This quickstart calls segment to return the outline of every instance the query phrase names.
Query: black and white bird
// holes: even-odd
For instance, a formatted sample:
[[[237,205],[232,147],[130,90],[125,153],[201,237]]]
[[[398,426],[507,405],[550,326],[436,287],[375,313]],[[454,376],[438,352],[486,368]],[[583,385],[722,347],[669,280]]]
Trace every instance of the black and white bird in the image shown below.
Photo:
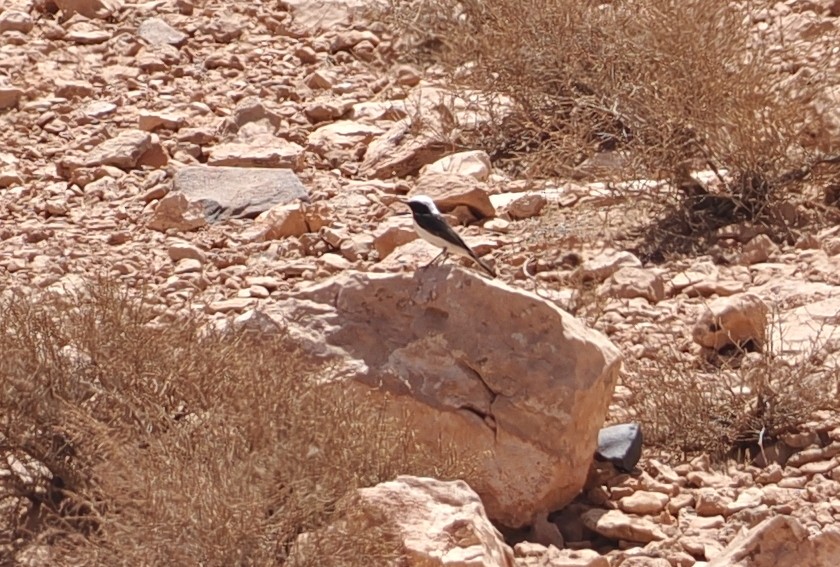
[[[472,250],[446,221],[430,197],[423,195],[418,195],[404,202],[411,208],[415,230],[420,237],[442,250],[427,266],[436,262],[440,257],[446,258],[451,253],[472,259],[488,273],[495,278],[497,273],[487,262],[483,260]]]

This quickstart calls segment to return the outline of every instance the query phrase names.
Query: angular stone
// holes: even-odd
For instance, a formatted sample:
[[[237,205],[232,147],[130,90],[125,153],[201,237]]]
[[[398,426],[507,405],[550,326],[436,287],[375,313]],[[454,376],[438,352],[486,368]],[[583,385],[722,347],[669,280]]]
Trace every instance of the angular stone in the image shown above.
[[[264,168],[287,168],[295,170],[301,170],[303,165],[304,149],[296,143],[265,134],[247,143],[237,142],[222,143],[212,148],[208,157],[207,164],[211,166],[259,167]]]
[[[516,220],[520,220],[534,217],[539,215],[547,203],[546,197],[540,193],[530,193],[519,197],[513,200],[507,207],[506,212],[511,219]]]
[[[152,17],[142,22],[138,28],[138,35],[149,44],[156,45],[166,44],[179,47],[187,41],[188,37],[186,34],[174,28],[162,19],[156,17]]]
[[[262,241],[280,239],[291,236],[300,236],[311,231],[306,221],[305,204],[300,202],[277,204],[267,211],[260,214],[256,219],[253,227],[244,233],[243,238],[250,241]]]
[[[30,15],[24,12],[13,10],[10,10],[0,13],[0,33],[12,31],[27,34],[32,30],[34,24]]]
[[[442,213],[449,213],[459,207],[464,207],[469,210],[472,219],[460,219],[464,220],[480,220],[493,217],[497,214],[486,190],[482,184],[471,177],[445,173],[441,174],[431,173],[423,176],[419,179],[414,189],[410,192],[408,196],[423,195],[431,196]]]
[[[151,218],[147,224],[148,228],[164,232],[170,229],[181,231],[188,231],[197,229],[207,224],[203,207],[196,203],[190,203],[185,195],[171,193],[159,201]]]
[[[641,268],[642,264],[640,260],[630,252],[611,249],[606,249],[596,256],[585,261],[582,266],[578,269],[578,273],[583,280],[602,282],[623,267],[630,267]]]
[[[16,107],[19,103],[20,99],[23,94],[23,90],[17,87],[0,84],[0,110]]]
[[[81,159],[82,167],[112,166],[124,169],[131,169],[137,166],[143,155],[153,147],[153,137],[147,132],[131,129],[121,131],[116,137],[106,140],[97,146],[86,156]]]
[[[654,515],[664,510],[669,501],[669,497],[665,494],[657,492],[643,491],[638,491],[630,495],[620,499],[618,505],[622,511],[634,514],[645,515]]]
[[[88,18],[95,18],[106,19],[113,15],[123,6],[123,0],[53,0],[56,5],[66,18],[77,13]]]
[[[704,347],[713,349],[717,351],[729,345],[745,349],[749,345],[759,349],[763,347],[766,339],[767,318],[769,310],[766,304],[757,296],[749,293],[720,298],[709,303],[694,327],[692,333],[694,341]]]
[[[625,299],[631,299],[639,297],[646,299],[653,305],[665,298],[665,286],[664,281],[660,275],[648,269],[635,267],[622,267],[611,275],[600,290],[600,294]]]
[[[649,520],[643,518],[631,516],[617,510],[590,509],[582,514],[582,521],[587,528],[609,539],[646,543],[665,539],[665,535],[658,526]]]
[[[479,181],[486,181],[491,173],[491,163],[488,154],[482,150],[474,150],[472,151],[462,152],[446,156],[423,168],[421,174],[442,173],[448,173],[472,177]]]
[[[598,444],[596,452],[596,458],[610,462],[620,470],[626,472],[632,471],[641,457],[643,441],[642,431],[640,425],[635,423],[608,426],[600,430],[598,436]]]
[[[358,490],[359,499],[350,520],[354,529],[360,528],[370,533],[378,526],[389,526],[389,531],[397,534],[408,565],[431,567],[515,567],[513,551],[504,541],[502,535],[489,520],[480,499],[463,480],[445,482],[430,478],[399,476],[394,480]],[[296,546],[295,552],[301,553],[301,546]]]
[[[748,531],[744,530],[732,540],[722,553],[709,562],[708,567],[777,567],[782,566],[835,567],[840,556],[840,530],[833,526],[815,534],[811,533],[795,518],[788,516],[776,516],[765,520]]]
[[[411,120],[405,119],[397,122],[384,134],[370,144],[360,167],[360,173],[368,178],[381,179],[392,177],[404,177],[414,174],[425,165],[430,164],[443,157],[449,150],[449,145],[441,142],[431,130],[424,133],[413,133]]]
[[[178,170],[173,179],[173,190],[186,196],[190,201],[199,202],[204,206],[208,220],[214,221],[230,218],[253,218],[276,205],[300,200],[308,201],[308,192],[294,173],[286,169],[190,166]]]

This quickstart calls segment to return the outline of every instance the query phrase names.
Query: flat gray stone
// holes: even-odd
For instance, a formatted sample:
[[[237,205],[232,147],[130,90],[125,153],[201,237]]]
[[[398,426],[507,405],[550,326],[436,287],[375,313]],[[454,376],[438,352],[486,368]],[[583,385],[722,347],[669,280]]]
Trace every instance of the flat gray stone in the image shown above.
[[[154,17],[146,20],[138,26],[138,35],[144,40],[152,45],[164,45],[166,44],[179,47],[187,41],[188,37],[186,34],[174,28],[160,18]]]
[[[290,203],[298,200],[309,201],[308,192],[295,173],[287,169],[199,166],[189,166],[176,171],[173,182],[173,192],[182,193],[192,202],[200,202],[204,207],[208,222],[232,218],[253,218],[275,205]]]
[[[624,472],[629,472],[633,470],[641,457],[643,438],[641,427],[636,423],[614,425],[603,428],[599,431],[596,457],[600,460],[610,462],[618,469]]]

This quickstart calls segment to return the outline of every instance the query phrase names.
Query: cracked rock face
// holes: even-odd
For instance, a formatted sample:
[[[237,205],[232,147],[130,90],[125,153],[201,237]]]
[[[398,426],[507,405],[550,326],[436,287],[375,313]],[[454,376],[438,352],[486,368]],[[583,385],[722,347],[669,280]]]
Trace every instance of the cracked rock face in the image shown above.
[[[453,441],[457,448],[474,453],[480,461],[468,482],[481,496],[490,517],[512,528],[526,525],[539,511],[556,510],[569,502],[581,491],[621,366],[619,353],[607,338],[536,295],[448,266],[405,274],[345,273],[274,303],[267,312],[317,354],[338,357],[350,382],[391,397],[391,404],[404,412],[423,440],[430,443]]]

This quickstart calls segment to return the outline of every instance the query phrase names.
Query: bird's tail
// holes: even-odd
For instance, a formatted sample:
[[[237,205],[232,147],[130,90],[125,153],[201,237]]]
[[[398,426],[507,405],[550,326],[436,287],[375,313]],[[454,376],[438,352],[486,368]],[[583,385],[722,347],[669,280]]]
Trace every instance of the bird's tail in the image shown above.
[[[473,252],[470,257],[481,267],[489,274],[493,277],[497,277],[496,271],[485,261],[481,259],[478,255]]]

